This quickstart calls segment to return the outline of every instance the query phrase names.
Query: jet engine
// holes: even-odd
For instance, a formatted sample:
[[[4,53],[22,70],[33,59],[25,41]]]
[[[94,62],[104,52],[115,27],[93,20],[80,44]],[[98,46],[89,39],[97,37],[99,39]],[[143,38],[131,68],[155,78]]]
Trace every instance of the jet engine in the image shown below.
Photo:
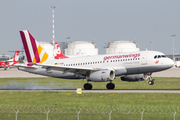
[[[134,82],[139,81],[143,81],[148,79],[148,75],[146,74],[134,74],[132,75],[128,75],[121,77],[121,80],[124,81]]]
[[[90,74],[87,78],[87,80],[97,82],[112,81],[115,77],[115,71],[113,70],[102,70],[98,71],[95,71]]]

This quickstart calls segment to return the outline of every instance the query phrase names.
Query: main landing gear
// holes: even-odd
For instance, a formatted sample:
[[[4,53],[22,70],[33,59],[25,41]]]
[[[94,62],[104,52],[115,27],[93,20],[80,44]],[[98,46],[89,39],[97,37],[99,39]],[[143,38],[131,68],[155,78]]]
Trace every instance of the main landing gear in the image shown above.
[[[115,88],[115,84],[111,82],[107,84],[106,87],[108,90],[111,90]],[[85,83],[84,85],[84,89],[87,90],[91,90],[92,88],[92,84],[90,83]]]
[[[88,83],[84,84],[84,89],[87,90],[91,90],[92,88],[92,84]]]
[[[154,83],[154,78],[153,81],[151,75],[149,75],[149,80],[148,84],[151,85],[155,84]]]
[[[115,84],[111,82],[107,84],[106,87],[107,89],[111,90],[115,88]]]

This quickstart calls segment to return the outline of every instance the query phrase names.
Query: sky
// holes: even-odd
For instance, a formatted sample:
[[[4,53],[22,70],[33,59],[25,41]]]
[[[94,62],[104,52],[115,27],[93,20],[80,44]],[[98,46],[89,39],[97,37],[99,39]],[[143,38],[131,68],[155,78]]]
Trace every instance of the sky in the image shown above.
[[[173,39],[170,34],[177,34],[174,38],[174,42],[175,54],[180,54],[180,13],[179,15],[180,9],[180,0],[0,0],[0,54],[6,54],[11,55],[15,54],[8,51],[22,50],[22,45],[21,38],[19,32],[21,30],[29,30],[36,40],[39,41],[52,42],[52,11],[49,7],[53,5],[56,6],[55,11],[55,42],[62,42],[67,41],[66,37],[70,37],[70,41],[94,41],[99,49],[99,54],[105,54],[106,51],[103,48],[106,42],[121,40],[133,41],[137,42],[141,50],[153,50],[162,52],[166,54],[172,54],[173,44]],[[151,40],[154,43],[150,43]]]

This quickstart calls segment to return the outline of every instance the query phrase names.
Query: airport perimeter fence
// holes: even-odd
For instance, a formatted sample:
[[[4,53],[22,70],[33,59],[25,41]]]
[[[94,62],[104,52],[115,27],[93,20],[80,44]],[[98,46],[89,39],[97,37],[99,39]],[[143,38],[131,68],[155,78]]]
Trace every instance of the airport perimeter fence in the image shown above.
[[[55,105],[53,106],[42,106],[22,105],[0,105],[0,120],[3,119],[22,120],[26,119],[27,120],[33,119],[42,120],[55,120],[53,119],[59,120],[57,119],[64,120],[92,120],[96,119],[99,120],[103,120],[130,119],[136,120],[151,119],[156,119],[160,120],[160,119],[164,120],[165,119],[169,120],[171,119],[173,120],[180,119],[180,106],[132,106],[128,105],[110,106],[74,106],[68,107]]]

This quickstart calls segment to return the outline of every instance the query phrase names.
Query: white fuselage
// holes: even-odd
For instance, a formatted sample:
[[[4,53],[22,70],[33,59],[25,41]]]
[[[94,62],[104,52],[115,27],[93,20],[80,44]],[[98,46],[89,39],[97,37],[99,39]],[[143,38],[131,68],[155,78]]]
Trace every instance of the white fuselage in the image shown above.
[[[140,51],[138,52],[125,53],[106,55],[86,56],[80,57],[76,57],[64,59],[60,59],[56,60],[54,59],[46,61],[45,65],[46,64],[49,64],[54,65],[67,67],[66,71],[60,70],[53,70],[34,65],[31,67],[18,67],[19,69],[20,70],[32,73],[48,76],[60,78],[73,79],[81,79],[81,78],[85,79],[86,77],[86,73],[78,75],[78,70],[75,72],[70,72],[69,73],[68,68],[93,68],[94,70],[103,69],[111,69],[115,70],[115,76],[127,75],[134,74],[151,73],[164,70],[171,68],[174,64],[174,62],[169,58],[163,56],[165,56],[163,53],[154,51]],[[154,57],[157,56],[157,58]]]

